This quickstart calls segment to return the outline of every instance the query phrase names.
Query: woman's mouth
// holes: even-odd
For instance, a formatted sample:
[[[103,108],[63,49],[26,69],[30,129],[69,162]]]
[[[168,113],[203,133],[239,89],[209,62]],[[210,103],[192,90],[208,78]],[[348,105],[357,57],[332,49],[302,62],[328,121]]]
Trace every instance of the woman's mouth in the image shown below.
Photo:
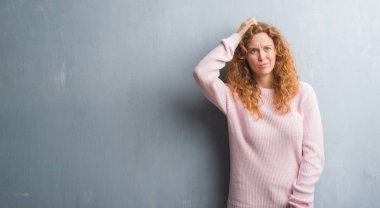
[[[263,63],[265,64],[259,64],[259,68],[265,68],[270,64],[267,63]]]

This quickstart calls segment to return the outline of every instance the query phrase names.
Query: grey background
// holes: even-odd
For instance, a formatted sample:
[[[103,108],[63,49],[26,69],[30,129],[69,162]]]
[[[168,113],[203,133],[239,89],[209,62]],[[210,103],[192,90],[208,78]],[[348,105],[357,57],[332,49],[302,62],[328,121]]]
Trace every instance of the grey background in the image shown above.
[[[379,107],[380,75],[380,1],[371,0],[295,1],[269,1],[163,0],[159,1],[87,0],[0,0],[0,208],[37,207],[68,208],[72,207],[113,208],[129,207],[210,208],[225,207],[228,193],[229,155],[227,128],[223,115],[203,97],[192,76],[192,70],[201,58],[224,38],[236,31],[242,21],[251,15],[277,26],[287,38],[296,59],[301,80],[309,82],[317,92],[324,125],[326,164],[322,177],[316,188],[315,207],[380,207],[380,181],[380,114]]]

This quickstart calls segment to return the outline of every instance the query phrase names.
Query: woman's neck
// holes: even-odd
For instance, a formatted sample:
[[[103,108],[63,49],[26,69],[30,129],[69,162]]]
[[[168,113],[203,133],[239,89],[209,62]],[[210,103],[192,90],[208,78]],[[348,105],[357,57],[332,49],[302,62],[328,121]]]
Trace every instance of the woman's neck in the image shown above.
[[[272,74],[268,74],[268,75],[260,77],[256,77],[256,81],[260,87],[272,89],[273,87],[273,81]]]

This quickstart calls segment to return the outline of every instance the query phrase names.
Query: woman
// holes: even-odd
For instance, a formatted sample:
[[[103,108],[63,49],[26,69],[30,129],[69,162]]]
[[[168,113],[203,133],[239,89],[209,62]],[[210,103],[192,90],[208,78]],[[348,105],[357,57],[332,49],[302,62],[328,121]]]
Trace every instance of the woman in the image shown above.
[[[228,122],[231,164],[228,208],[262,208],[313,207],[314,191],[316,183],[319,179],[324,166],[324,155],[322,122],[315,92],[309,84],[299,81],[292,55],[285,40],[276,28],[268,24],[256,22],[255,18],[251,17],[242,23],[238,31],[227,38],[222,40],[220,44],[203,58],[194,70],[194,76],[204,95],[226,115]],[[226,84],[219,79],[219,71],[230,60]]]

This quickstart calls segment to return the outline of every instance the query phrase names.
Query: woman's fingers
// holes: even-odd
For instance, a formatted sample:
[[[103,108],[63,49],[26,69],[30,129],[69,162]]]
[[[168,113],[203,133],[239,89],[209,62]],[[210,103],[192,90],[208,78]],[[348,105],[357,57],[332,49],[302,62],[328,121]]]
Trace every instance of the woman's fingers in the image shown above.
[[[255,17],[249,17],[248,19],[243,22],[237,32],[239,34],[242,36],[243,36],[246,31],[253,25],[257,25],[257,21],[256,21]]]
[[[255,18],[253,18],[253,24],[256,25],[258,24]]]
[[[256,21],[255,17],[251,17],[246,20],[248,22],[249,26],[253,25],[257,25],[257,21]]]

